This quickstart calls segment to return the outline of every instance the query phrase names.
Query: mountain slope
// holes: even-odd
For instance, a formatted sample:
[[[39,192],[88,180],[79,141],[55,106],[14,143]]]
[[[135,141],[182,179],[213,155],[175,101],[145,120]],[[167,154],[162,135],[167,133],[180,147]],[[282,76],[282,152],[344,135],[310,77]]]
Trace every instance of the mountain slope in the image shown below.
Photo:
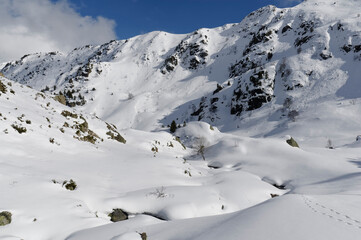
[[[98,144],[105,142],[118,140],[123,143],[127,142],[119,133],[112,124],[105,123],[95,117],[80,113],[75,113],[69,108],[42,93],[20,84],[8,80],[0,76],[1,103],[2,101],[1,116],[1,126],[3,134],[7,135],[16,142],[20,140],[26,142],[38,141],[41,145],[47,143],[60,146],[63,143],[68,146],[73,145],[76,141]],[[57,142],[60,138],[65,142]]]
[[[361,187],[360,86],[361,35],[360,16],[361,8],[358,0],[330,1],[308,0],[293,8],[284,9],[268,6],[253,12],[240,23],[212,29],[200,29],[191,34],[177,35],[161,32],[154,32],[123,41],[114,41],[98,46],[85,46],[66,54],[57,52],[30,54],[15,62],[6,64],[1,71],[7,78],[0,75],[0,218],[4,211],[12,213],[12,223],[0,227],[0,239],[55,240],[107,239],[111,240],[178,239],[186,240],[241,239],[357,239],[361,231],[360,191]],[[179,124],[175,132],[171,134],[166,126],[174,120]],[[115,223],[114,215],[121,212],[129,218]],[[300,147],[289,146],[290,134]]]
[[[21,60],[10,63],[1,70],[7,77],[41,90],[57,94],[61,91],[67,98],[67,104],[94,113],[103,119],[113,122],[119,127],[152,130],[176,120],[181,124],[193,120],[202,120],[221,127],[232,119],[232,128],[239,124],[239,116],[259,108],[270,102],[276,107],[286,105],[288,109],[284,115],[293,115],[316,103],[332,98],[356,98],[360,96],[360,84],[357,79],[360,74],[359,64],[361,60],[361,39],[359,21],[360,7],[356,1],[307,1],[293,8],[287,9],[279,9],[273,6],[267,6],[252,13],[239,24],[230,24],[216,29],[202,29],[187,35],[174,35],[162,32],[154,32],[123,41],[113,41],[100,46],[88,46],[75,50],[68,54],[56,53],[25,55]],[[178,108],[170,118],[163,118]]]

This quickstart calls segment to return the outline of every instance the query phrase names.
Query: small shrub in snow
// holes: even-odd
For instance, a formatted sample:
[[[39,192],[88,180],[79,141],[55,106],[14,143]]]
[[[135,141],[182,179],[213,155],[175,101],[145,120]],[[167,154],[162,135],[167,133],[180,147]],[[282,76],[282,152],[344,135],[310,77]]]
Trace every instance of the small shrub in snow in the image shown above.
[[[204,138],[199,138],[196,142],[195,147],[197,154],[201,155],[203,159],[204,161],[205,159],[205,147],[206,149],[205,145],[206,141]]]
[[[11,213],[7,211],[2,211],[4,212],[0,212],[0,226],[4,226],[10,224],[12,220],[12,215]]]
[[[334,149],[334,147],[331,139],[328,139],[327,141],[326,148],[330,149]]]
[[[162,186],[163,187],[157,188],[156,188],[154,192],[149,193],[149,195],[152,195],[156,197],[157,198],[164,198],[168,196],[165,192],[165,190],[166,188]]]

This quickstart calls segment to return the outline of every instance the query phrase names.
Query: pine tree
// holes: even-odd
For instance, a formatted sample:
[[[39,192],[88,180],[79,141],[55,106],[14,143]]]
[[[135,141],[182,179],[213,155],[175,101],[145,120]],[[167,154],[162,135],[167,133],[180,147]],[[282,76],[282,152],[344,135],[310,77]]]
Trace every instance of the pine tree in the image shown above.
[[[177,125],[175,121],[173,120],[170,126],[170,132],[173,133],[176,131],[177,127]]]

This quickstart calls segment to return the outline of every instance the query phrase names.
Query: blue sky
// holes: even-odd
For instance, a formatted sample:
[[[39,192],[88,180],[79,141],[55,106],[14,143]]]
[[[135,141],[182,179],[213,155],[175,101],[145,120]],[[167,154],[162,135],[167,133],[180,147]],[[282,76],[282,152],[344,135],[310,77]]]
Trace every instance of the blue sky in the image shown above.
[[[158,30],[174,33],[189,33],[204,27],[211,28],[221,26],[227,23],[238,23],[251,12],[261,7],[271,4],[281,7],[292,7],[302,0],[0,0],[0,48],[0,65],[5,62],[20,59],[23,55],[32,53],[58,51],[66,53],[77,47],[85,46],[89,44],[96,45],[102,44],[114,39],[126,39],[141,34]]]
[[[119,39],[123,39],[156,30],[160,30],[175,33],[188,33],[202,27],[217,27],[227,23],[234,23],[239,22],[252,11],[264,6],[271,4],[280,7],[286,7],[293,6],[300,2],[296,0],[199,0],[101,0],[68,0],[79,13],[84,16],[87,15],[94,17],[101,16],[112,19],[116,22],[116,34]]]

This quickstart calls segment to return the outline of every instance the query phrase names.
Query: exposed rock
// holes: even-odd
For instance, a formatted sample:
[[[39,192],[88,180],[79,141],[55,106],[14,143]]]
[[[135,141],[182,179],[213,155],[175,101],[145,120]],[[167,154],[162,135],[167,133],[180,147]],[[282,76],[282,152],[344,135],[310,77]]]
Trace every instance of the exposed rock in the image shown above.
[[[124,144],[126,143],[126,139],[120,135],[118,131],[117,131],[115,126],[107,123],[106,122],[107,126],[107,127],[109,131],[105,133],[109,136],[109,138],[117,141]]]
[[[299,146],[297,142],[291,137],[290,139],[286,140],[286,141],[290,146],[299,148]]]
[[[282,28],[282,34],[286,32],[287,32],[287,31],[292,29],[292,27],[288,25],[286,25],[286,26]]]
[[[141,239],[143,240],[147,240],[147,235],[144,231],[143,233],[140,233]]]
[[[1,81],[0,82],[0,92],[1,92],[5,94],[7,92],[7,88],[5,84]]]
[[[63,115],[65,117],[78,118],[78,115],[74,113],[72,113],[66,110],[62,111],[61,115]]]
[[[121,209],[114,209],[112,210],[114,211],[107,215],[112,219],[109,219],[113,222],[123,221],[128,219],[128,214]]]
[[[12,215],[11,213],[7,211],[2,211],[4,212],[0,212],[0,226],[4,226],[10,224],[12,220]]]
[[[24,127],[14,124],[10,125],[20,134],[28,132],[26,131],[28,130]]]
[[[278,197],[280,195],[276,194],[271,194],[273,193],[270,194],[272,198]]]
[[[76,182],[71,179],[69,180],[71,181],[64,181],[63,184],[67,190],[74,191],[77,187],[77,186]]]
[[[64,95],[58,95],[54,97],[54,100],[59,102],[60,103],[64,105],[66,105],[66,99]]]

